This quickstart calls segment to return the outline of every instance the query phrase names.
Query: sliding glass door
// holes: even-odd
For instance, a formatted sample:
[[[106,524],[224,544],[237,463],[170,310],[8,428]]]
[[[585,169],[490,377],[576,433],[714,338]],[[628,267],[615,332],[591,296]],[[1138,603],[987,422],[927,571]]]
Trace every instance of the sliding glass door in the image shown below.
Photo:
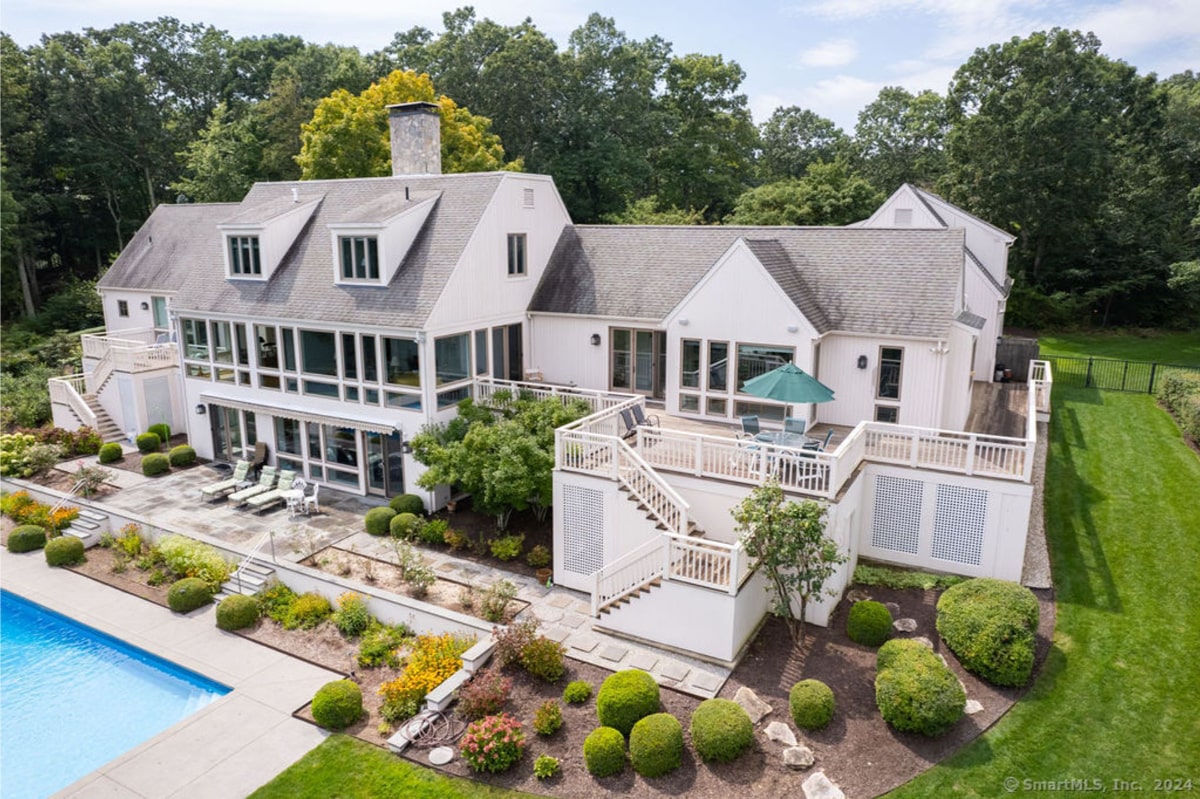
[[[611,389],[616,391],[637,393],[659,399],[664,395],[666,358],[665,351],[666,337],[661,331],[614,328],[610,330]]]

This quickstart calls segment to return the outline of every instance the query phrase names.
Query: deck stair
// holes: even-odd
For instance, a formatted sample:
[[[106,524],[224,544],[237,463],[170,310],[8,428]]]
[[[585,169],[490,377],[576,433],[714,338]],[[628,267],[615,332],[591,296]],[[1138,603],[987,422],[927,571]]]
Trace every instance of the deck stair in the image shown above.
[[[661,576],[645,584],[632,592],[606,605],[599,610],[600,615],[607,614],[628,604],[639,597],[652,591],[661,586],[662,582]]]
[[[63,529],[62,535],[69,535],[79,539],[84,543],[85,549],[90,548],[99,543],[101,536],[110,531],[110,523],[108,515],[89,509],[81,509],[76,519],[71,522],[69,526]]]
[[[97,431],[104,442],[118,441],[124,438],[124,434],[119,426],[104,409],[99,402],[96,394],[84,394],[82,398],[88,407],[95,415],[97,422]]]
[[[271,567],[247,558],[239,568],[222,586],[214,597],[214,601],[219,601],[228,596],[237,594],[248,595],[254,595],[270,585],[275,579],[275,570]]]

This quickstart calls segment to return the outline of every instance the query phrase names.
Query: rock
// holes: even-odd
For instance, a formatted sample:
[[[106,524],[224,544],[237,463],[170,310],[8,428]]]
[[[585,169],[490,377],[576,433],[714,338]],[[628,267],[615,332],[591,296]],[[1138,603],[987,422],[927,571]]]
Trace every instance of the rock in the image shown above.
[[[454,752],[453,748],[445,746],[441,746],[433,749],[429,752],[429,762],[433,765],[438,766],[448,764],[453,758]]]
[[[798,745],[785,749],[782,756],[784,764],[789,767],[800,770],[810,768],[816,760],[811,749],[806,746]]]
[[[845,799],[845,793],[826,777],[822,771],[817,771],[804,780],[801,786],[806,799]]]
[[[865,589],[859,587],[848,592],[846,596],[848,602],[853,603],[872,599],[871,598],[871,594]]]
[[[893,622],[894,629],[901,632],[913,632],[917,630],[918,625],[915,619],[906,617],[897,619]]]
[[[743,686],[736,691],[733,701],[744,709],[749,716],[753,724],[757,725],[766,715],[772,712],[770,705],[763,701],[750,689]]]
[[[767,737],[773,741],[779,742],[789,747],[795,747],[797,743],[794,733],[786,723],[776,721],[768,724],[765,730]]]
[[[976,700],[972,699],[968,699],[965,703],[964,708],[964,713],[968,715],[973,715],[983,710],[982,704]]]
[[[922,636],[918,636],[911,639],[923,645],[932,651],[934,647],[932,641],[928,637]]]
[[[892,602],[886,602],[885,605],[893,617],[899,615],[900,611],[900,607],[898,603]]]

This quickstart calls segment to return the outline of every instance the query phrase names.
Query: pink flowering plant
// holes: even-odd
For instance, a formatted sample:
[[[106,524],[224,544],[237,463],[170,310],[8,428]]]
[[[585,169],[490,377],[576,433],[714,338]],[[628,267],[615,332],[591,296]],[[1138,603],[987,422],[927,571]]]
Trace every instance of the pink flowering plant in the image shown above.
[[[524,754],[525,738],[520,722],[512,715],[505,713],[487,716],[469,725],[460,745],[460,753],[468,765],[476,772],[486,771],[496,773],[506,771],[518,762]]]

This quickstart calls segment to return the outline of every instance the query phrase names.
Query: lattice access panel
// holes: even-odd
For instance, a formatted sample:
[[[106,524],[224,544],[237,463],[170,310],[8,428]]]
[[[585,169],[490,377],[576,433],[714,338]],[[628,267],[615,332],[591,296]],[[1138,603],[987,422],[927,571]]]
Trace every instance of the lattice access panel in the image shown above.
[[[599,490],[570,485],[563,485],[563,508],[555,510],[563,514],[563,565],[565,570],[578,574],[589,575],[604,566],[604,493]]]
[[[916,555],[918,551],[923,494],[923,483],[917,480],[881,475],[876,476],[871,542],[874,548]]]
[[[937,502],[932,542],[932,557],[940,559],[965,564],[980,566],[985,533],[988,504],[988,492],[980,489],[941,484],[937,488]]]

